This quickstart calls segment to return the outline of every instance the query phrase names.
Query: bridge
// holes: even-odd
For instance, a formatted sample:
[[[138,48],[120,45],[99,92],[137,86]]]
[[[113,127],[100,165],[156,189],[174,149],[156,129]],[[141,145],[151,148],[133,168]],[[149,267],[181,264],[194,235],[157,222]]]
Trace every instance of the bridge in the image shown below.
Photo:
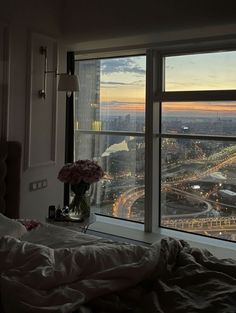
[[[205,231],[220,231],[224,230],[231,231],[236,231],[236,216],[232,216],[228,217],[216,217],[196,218],[198,219],[193,218],[189,219],[190,218],[182,219],[172,217],[171,219],[169,218],[162,218],[161,223],[162,226],[165,227],[178,229],[188,231],[200,232]]]

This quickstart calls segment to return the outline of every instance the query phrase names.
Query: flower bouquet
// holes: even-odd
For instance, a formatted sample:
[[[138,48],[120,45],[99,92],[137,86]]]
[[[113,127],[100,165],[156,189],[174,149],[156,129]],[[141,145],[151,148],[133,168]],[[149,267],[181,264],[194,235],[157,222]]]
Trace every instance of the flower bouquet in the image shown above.
[[[87,192],[91,184],[96,182],[100,180],[104,175],[102,168],[94,161],[88,160],[78,160],[78,161],[64,165],[59,172],[58,177],[59,180],[65,183],[69,183],[71,185],[71,189],[74,193],[74,197],[72,201],[69,206],[69,212],[72,213],[77,216],[78,219],[82,220],[90,215],[90,204],[86,195],[86,191]]]

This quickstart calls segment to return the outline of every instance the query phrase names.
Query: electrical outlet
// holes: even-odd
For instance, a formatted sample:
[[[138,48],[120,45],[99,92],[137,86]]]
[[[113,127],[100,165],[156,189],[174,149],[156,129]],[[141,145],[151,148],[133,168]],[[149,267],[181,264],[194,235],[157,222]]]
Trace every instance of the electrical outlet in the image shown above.
[[[44,179],[36,181],[30,183],[29,185],[29,189],[30,191],[34,191],[45,188],[48,186],[47,179]]]
[[[43,179],[45,180],[42,180],[42,187],[45,188],[48,186],[47,181],[47,179]]]
[[[42,187],[42,181],[40,181],[37,183],[37,187],[39,187],[36,189],[41,189]]]

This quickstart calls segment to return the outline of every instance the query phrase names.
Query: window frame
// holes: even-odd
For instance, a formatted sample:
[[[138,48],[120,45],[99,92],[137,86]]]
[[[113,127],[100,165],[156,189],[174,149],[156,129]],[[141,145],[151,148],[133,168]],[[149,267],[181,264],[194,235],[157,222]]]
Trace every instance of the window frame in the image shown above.
[[[159,103],[159,116],[158,131],[154,131],[154,137],[158,138],[160,144],[161,138],[175,138],[209,140],[213,140],[236,141],[236,136],[216,136],[201,134],[176,134],[164,133],[161,128],[162,114],[162,102],[185,102],[189,101],[193,102],[202,101],[236,101],[236,89],[225,90],[183,91],[164,91],[164,58],[170,56],[176,56],[192,54],[208,53],[232,51],[236,51],[236,44],[224,45],[219,47],[219,45],[211,45],[207,45],[198,49],[191,48],[183,48],[166,50],[156,50],[157,63],[161,69],[161,76],[157,82],[157,91],[154,90],[154,102]],[[231,246],[234,242],[230,240],[221,238],[211,237],[205,235],[172,228],[161,225],[161,197],[158,198],[158,232],[164,234],[173,234],[178,237],[179,236],[185,239],[189,237],[192,240],[196,239],[202,243],[202,239],[206,242],[210,243],[219,241],[227,243]],[[161,179],[161,149],[159,149],[159,170],[158,174],[159,178],[159,191],[160,193]]]
[[[139,49],[134,51],[132,50],[125,50],[121,52],[119,51],[95,53],[91,53],[91,52],[83,54],[75,54],[74,62],[84,61],[89,60],[96,60],[118,58],[145,56],[147,60],[146,54],[145,50]],[[98,130],[94,130],[80,129],[75,131],[82,134],[98,135],[96,136],[102,135],[133,136],[138,138],[143,137],[146,144],[146,128],[144,132],[132,131],[126,131]],[[122,220],[129,223],[129,222],[139,224],[145,225],[146,215],[144,216],[144,222],[142,222],[131,220],[127,220],[119,217],[107,216],[100,213],[95,213],[106,218],[110,218],[118,220]],[[75,106],[75,101],[73,98],[73,109]],[[75,132],[74,124],[70,127],[73,127],[73,132]],[[145,208],[146,204],[145,203],[144,208],[145,214],[146,214]],[[146,149],[145,151],[145,159],[146,157]],[[145,124],[146,122],[146,115],[145,116]],[[146,106],[146,101],[145,102],[145,108]],[[146,113],[146,109],[145,111],[145,115]],[[146,196],[145,201],[146,203]],[[147,67],[147,61],[146,62]],[[145,179],[146,182],[146,176]],[[147,86],[147,81],[146,84]],[[146,187],[145,190],[146,192]],[[145,98],[146,99],[146,95]]]
[[[161,156],[160,141],[164,135],[167,137],[171,135],[161,133],[161,101],[170,102],[174,100],[183,101],[193,100],[197,101],[206,100],[234,100],[236,99],[236,90],[193,91],[195,92],[184,91],[174,92],[173,91],[163,92],[163,56],[169,56],[196,53],[213,52],[225,50],[225,51],[236,50],[236,40],[234,36],[228,36],[228,38],[215,37],[203,39],[187,40],[172,42],[166,42],[158,44],[150,44],[137,48],[133,47],[129,49],[121,48],[113,48],[75,52],[75,61],[101,58],[142,55],[146,55],[146,104],[145,121],[146,125],[145,138],[145,201],[144,232],[149,233],[155,233],[161,235],[174,237],[197,242],[218,245],[224,241],[222,246],[230,248],[235,247],[235,242],[225,240],[168,228],[160,226],[161,221],[160,216],[160,189],[161,179],[160,175],[161,165]],[[197,136],[197,138],[208,139],[203,136]],[[193,135],[184,135],[189,139]],[[154,186],[158,192],[153,192]],[[220,139],[225,136],[218,137]]]

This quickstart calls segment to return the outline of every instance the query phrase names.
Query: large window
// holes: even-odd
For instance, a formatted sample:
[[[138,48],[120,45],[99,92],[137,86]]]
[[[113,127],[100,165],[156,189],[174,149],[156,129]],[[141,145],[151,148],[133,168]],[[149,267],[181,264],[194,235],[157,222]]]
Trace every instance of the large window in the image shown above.
[[[208,236],[236,241],[236,99],[235,95],[236,85],[236,52],[232,51],[165,56],[162,58],[163,66],[163,90],[161,94],[161,160],[161,217],[160,226],[185,231]]]
[[[86,60],[79,60],[75,62],[75,72],[79,75],[80,85],[80,91],[75,99],[74,122],[74,159],[94,159],[102,166],[106,174],[105,178],[96,184],[91,186],[91,203],[95,213],[144,223],[144,187],[145,145],[144,141],[145,129],[145,96],[146,62],[146,56],[134,56],[128,57]]]
[[[236,50],[219,50],[189,53],[165,53],[161,50],[149,50],[146,56],[131,56],[84,60],[80,59],[75,61],[75,71],[80,80],[80,92],[75,96],[74,119],[74,159],[96,159],[106,172],[106,177],[91,188],[92,206],[97,214],[143,223],[148,231],[155,227],[174,230],[232,241],[236,241],[236,60]]]

